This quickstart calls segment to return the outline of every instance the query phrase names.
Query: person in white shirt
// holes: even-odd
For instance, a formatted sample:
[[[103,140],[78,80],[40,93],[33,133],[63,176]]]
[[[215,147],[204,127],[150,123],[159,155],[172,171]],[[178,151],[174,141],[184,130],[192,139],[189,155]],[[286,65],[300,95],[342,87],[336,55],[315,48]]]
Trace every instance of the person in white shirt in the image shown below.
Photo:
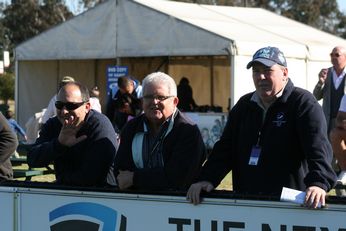
[[[322,105],[323,109],[326,119],[329,133],[335,124],[335,119],[338,111],[342,96],[346,93],[345,73],[346,59],[346,48],[339,46],[335,46],[330,54],[332,67],[326,68],[321,69],[318,76],[319,80],[314,89],[313,93],[317,100],[323,99]]]
[[[94,86],[90,91],[90,97],[89,101],[90,103],[91,109],[98,111],[98,112],[102,113],[101,104],[100,105],[99,94],[100,94],[99,90],[97,86]]]

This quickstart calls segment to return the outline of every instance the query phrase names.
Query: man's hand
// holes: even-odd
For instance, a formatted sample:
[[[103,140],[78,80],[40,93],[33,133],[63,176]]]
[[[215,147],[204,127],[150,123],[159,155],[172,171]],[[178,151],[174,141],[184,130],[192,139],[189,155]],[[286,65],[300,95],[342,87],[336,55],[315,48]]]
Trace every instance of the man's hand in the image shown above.
[[[326,206],[325,205],[325,201],[326,191],[319,187],[315,186],[310,186],[306,191],[306,195],[304,203],[305,206],[316,209],[319,205],[322,207]]]
[[[320,70],[318,77],[319,75],[319,82],[322,86],[324,84],[327,77],[328,71],[328,69],[327,68],[323,68],[322,70],[321,68],[321,72]]]
[[[65,146],[71,147],[72,146],[86,139],[88,137],[85,135],[83,135],[77,138],[76,136],[83,123],[79,123],[78,125],[78,121],[73,115],[69,115],[68,118],[65,118],[64,121],[63,125],[58,138],[59,143]]]
[[[117,181],[119,189],[126,189],[132,186],[133,185],[133,181],[134,173],[130,171],[126,170],[119,170],[119,173],[117,177]]]
[[[202,190],[208,192],[212,191],[214,188],[214,187],[210,182],[206,181],[201,181],[191,185],[187,193],[187,200],[188,200],[195,205],[199,204],[201,202],[200,197],[201,192]]]

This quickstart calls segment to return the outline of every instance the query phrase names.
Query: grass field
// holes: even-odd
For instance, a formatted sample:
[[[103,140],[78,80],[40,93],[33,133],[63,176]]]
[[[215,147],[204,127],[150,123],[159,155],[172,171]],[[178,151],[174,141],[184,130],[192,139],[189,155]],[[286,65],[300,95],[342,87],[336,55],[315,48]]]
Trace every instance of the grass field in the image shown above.
[[[231,172],[227,174],[220,184],[216,189],[219,190],[232,190],[232,183],[231,176],[232,178]],[[48,175],[38,176],[32,177],[31,181],[40,182],[51,182],[55,181],[55,175],[53,174],[46,174]],[[24,164],[20,166],[15,166],[12,168],[17,169],[28,169],[28,165]],[[335,191],[333,188],[328,194],[328,195],[335,196]],[[15,180],[20,180],[24,181],[26,179],[24,178],[18,178]]]
[[[46,174],[48,175],[35,176],[31,178],[31,181],[42,182],[51,182],[55,181],[55,175],[53,174]],[[23,164],[19,166],[13,166],[13,169],[28,169],[28,165],[27,164]],[[23,178],[16,178],[16,180],[24,181],[25,180],[24,176]],[[45,170],[45,168],[39,168],[37,169],[44,170]],[[52,165],[51,167],[53,167]]]

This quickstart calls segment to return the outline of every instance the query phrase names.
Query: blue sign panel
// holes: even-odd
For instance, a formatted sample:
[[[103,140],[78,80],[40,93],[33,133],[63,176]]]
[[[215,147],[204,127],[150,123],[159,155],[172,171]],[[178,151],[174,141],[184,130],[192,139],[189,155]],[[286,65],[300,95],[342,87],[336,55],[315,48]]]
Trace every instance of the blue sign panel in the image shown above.
[[[128,67],[126,66],[107,66],[107,72],[106,70],[107,80],[107,93],[108,95],[112,93],[113,94],[112,97],[116,93],[118,89],[118,85],[117,85],[119,76],[120,77],[127,76],[128,74]]]

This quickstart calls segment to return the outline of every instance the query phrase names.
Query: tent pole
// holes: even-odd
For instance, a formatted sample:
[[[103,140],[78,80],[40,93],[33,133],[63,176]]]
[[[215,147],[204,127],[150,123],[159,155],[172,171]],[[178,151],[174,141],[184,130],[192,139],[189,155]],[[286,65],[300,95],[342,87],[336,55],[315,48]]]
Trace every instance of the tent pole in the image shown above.
[[[214,61],[213,56],[210,56],[210,94],[211,92],[210,99],[210,104],[211,106],[215,106],[214,103],[214,80],[213,82],[214,78]]]
[[[235,83],[234,85],[235,78],[234,80],[235,74],[235,67],[234,67],[236,51],[236,44],[233,42],[231,42],[229,46],[225,49],[227,52],[229,57],[230,65],[230,96],[227,110],[230,111],[233,105],[232,99],[234,99],[234,89]]]

